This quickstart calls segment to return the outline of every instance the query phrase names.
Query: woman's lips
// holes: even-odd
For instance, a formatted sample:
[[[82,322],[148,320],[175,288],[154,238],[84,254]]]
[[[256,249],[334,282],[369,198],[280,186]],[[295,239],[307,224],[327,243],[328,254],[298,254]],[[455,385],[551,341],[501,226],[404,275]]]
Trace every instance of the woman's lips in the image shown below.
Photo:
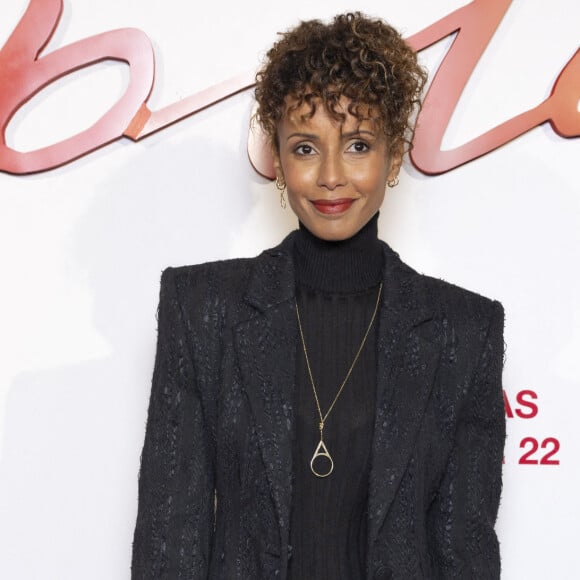
[[[343,199],[323,200],[315,200],[311,202],[317,210],[322,213],[327,214],[337,214],[342,213],[348,210],[354,202],[356,200],[352,198],[341,198]]]

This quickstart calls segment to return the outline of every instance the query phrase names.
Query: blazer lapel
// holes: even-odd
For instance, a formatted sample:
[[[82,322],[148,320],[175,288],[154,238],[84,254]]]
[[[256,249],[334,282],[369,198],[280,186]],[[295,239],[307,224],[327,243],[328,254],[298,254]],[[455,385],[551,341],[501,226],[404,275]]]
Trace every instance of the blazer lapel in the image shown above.
[[[236,348],[244,388],[247,394],[255,421],[258,439],[271,490],[280,529],[280,554],[284,559],[289,539],[292,464],[291,441],[293,422],[292,397],[295,378],[295,352],[297,336],[297,326],[294,308],[294,277],[291,248],[287,239],[277,248],[267,251],[257,258],[254,270],[251,275],[246,300],[255,310],[255,316],[237,325],[234,331]]]
[[[373,545],[391,505],[412,452],[431,390],[440,355],[438,323],[424,289],[421,276],[405,265],[385,243],[384,250],[385,259],[382,306],[379,314],[378,345],[377,393],[369,495],[369,549]],[[292,466],[291,441],[294,420],[292,400],[295,377],[295,363],[298,332],[294,306],[295,289],[291,234],[276,248],[267,251],[257,258],[249,283],[245,300],[255,309],[255,315],[237,325],[234,330],[237,355],[243,383],[254,416],[259,443],[277,514],[280,531],[280,555],[285,561],[289,538]]]
[[[431,391],[441,349],[438,343],[438,323],[427,300],[421,276],[401,262],[398,256],[385,243],[384,292],[379,322],[378,345],[377,393],[372,455],[372,463],[369,487],[369,548],[372,548],[393,500],[411,455]]]

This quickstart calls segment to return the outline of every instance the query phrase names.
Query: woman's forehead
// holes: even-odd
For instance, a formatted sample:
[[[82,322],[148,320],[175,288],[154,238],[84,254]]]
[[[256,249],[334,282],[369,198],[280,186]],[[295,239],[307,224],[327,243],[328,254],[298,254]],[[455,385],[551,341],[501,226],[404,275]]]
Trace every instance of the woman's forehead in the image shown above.
[[[374,127],[378,124],[380,118],[378,108],[365,103],[355,103],[343,94],[339,99],[330,104],[325,102],[319,97],[314,97],[307,99],[290,96],[286,96],[284,114],[281,120],[291,125],[298,126],[304,125],[329,124],[349,130],[363,125],[367,128]]]

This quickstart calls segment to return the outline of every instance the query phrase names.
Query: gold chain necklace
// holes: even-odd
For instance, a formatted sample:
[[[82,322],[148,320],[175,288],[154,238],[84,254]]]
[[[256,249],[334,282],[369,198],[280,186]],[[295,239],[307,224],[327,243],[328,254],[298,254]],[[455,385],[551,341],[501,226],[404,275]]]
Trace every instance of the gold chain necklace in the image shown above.
[[[383,285],[381,281],[375,306],[370,322],[352,363],[333,401],[325,414],[323,416],[310,364],[305,340],[297,301],[295,299],[295,309],[307,368],[320,420],[319,424],[320,436],[320,440],[315,450],[310,463],[310,468],[314,475],[321,478],[329,476],[332,472],[334,468],[334,463],[325,443],[323,437],[323,432],[326,421],[342,392],[354,368],[363,349],[377,314]],[[321,457],[325,458],[330,462],[330,466],[327,472],[318,472],[315,468],[315,461]]]

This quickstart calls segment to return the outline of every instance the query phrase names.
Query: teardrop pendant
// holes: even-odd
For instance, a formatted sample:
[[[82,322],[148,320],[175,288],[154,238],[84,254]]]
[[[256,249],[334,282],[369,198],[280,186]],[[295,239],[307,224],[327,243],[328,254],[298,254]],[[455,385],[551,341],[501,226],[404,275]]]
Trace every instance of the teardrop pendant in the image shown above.
[[[323,478],[329,476],[332,472],[334,467],[334,463],[322,438],[321,439],[312,457],[310,464],[311,470],[316,477]],[[327,472],[317,472],[314,465],[315,461],[320,458],[325,458],[331,463]]]

